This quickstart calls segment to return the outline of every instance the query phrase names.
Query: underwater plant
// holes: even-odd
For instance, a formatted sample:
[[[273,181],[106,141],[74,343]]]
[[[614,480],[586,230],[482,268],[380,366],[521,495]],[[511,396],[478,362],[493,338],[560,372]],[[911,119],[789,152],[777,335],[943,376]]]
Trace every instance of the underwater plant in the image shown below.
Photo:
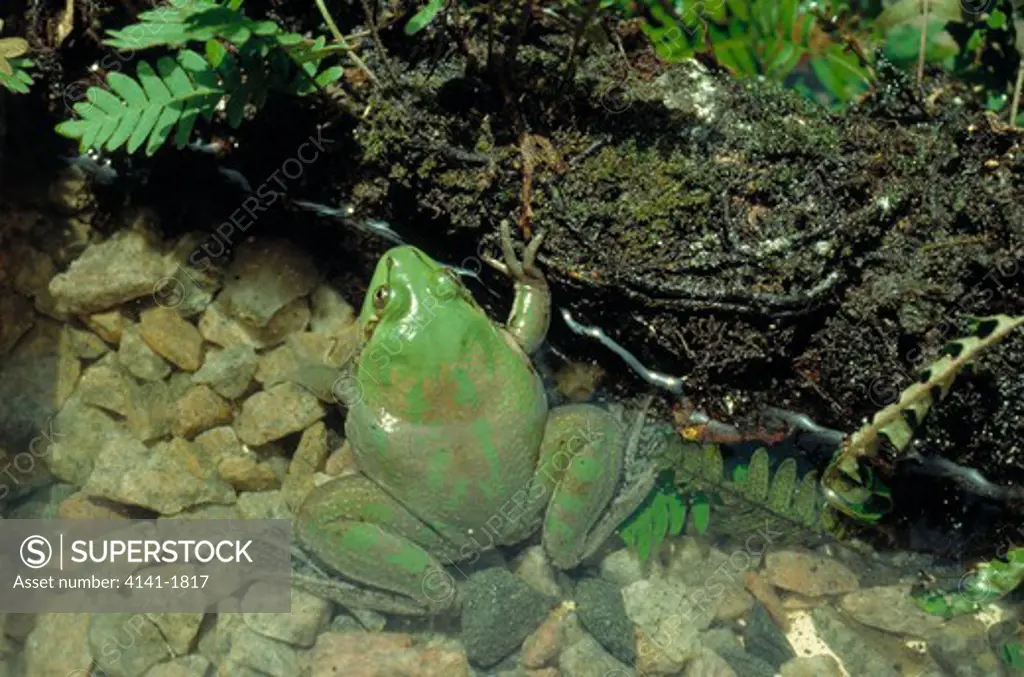
[[[619,536],[644,566],[666,537],[681,535],[689,517],[697,535],[704,534],[709,527],[712,513],[719,512],[732,533],[749,533],[763,525],[764,516],[769,515],[793,526],[794,530],[833,531],[839,527],[829,516],[816,471],[811,471],[799,478],[797,462],[792,458],[784,459],[772,472],[770,455],[766,448],[758,448],[746,463],[738,464],[728,473],[719,444],[685,442],[678,451],[678,457],[671,461],[671,469],[662,473],[659,482],[648,498],[620,527]]]
[[[707,530],[713,505],[731,504],[726,514],[732,534],[756,528],[765,512],[801,528],[842,538],[847,526],[837,518],[842,514],[856,522],[871,523],[880,519],[893,507],[889,490],[875,477],[870,464],[886,443],[898,453],[903,452],[933,406],[947,396],[957,375],[973,363],[980,353],[1000,342],[1024,323],[1024,316],[997,315],[973,319],[970,335],[948,342],[941,357],[923,369],[918,381],[905,389],[894,403],[877,412],[869,423],[844,439],[819,481],[816,471],[807,472],[798,482],[797,461],[788,457],[772,472],[770,455],[765,448],[757,448],[748,461],[727,472],[719,444],[683,442],[665,462],[669,467],[645,502],[619,527],[619,534],[628,548],[645,564],[666,537],[682,534],[689,511],[698,535]],[[1024,581],[1024,548],[1010,549],[1006,562],[995,560],[977,565],[969,582],[969,589],[953,593],[921,589],[914,592],[914,600],[927,611],[947,616],[974,611],[985,602],[1007,595]]]
[[[918,381],[903,391],[895,402],[876,413],[872,420],[847,439],[837,452],[825,473],[822,482],[828,501],[833,508],[862,521],[870,521],[881,516],[866,514],[858,508],[877,494],[878,488],[868,465],[864,463],[878,456],[884,444],[897,454],[903,453],[933,406],[947,397],[958,374],[970,366],[981,352],[995,345],[1024,324],[1024,316],[997,315],[973,319],[970,335],[950,342],[943,348],[943,355],[921,372]],[[996,559],[978,564],[955,591],[936,591],[920,585],[910,595],[918,606],[928,612],[946,617],[977,611],[986,604],[1007,595],[1024,582],[1024,548],[1016,547],[1009,550],[1005,561]]]
[[[1010,549],[1005,560],[995,559],[977,564],[969,574],[962,579],[958,589],[950,591],[933,590],[921,585],[915,587],[911,593],[911,597],[920,608],[929,613],[949,618],[957,615],[976,612],[989,603],[1009,594],[1024,582],[1024,547]],[[1018,653],[1017,660],[1021,659]]]
[[[979,354],[1003,340],[1013,331],[1024,324],[1024,316],[996,315],[973,319],[969,336],[951,341],[944,346],[942,356],[922,370],[917,382],[901,392],[897,400],[876,413],[870,421],[845,440],[825,471],[822,480],[829,503],[836,509],[860,520],[874,520],[882,515],[864,513],[861,507],[880,491],[868,461],[877,457],[885,444],[898,455],[904,452],[934,405],[946,398],[958,374],[972,364]]]
[[[618,533],[629,550],[635,553],[644,567],[652,554],[657,552],[666,537],[676,536],[682,533],[689,515],[698,534],[703,534],[707,529],[710,517],[710,506],[705,496],[688,497],[679,491],[671,473],[662,473],[655,487],[647,498],[620,527]]]

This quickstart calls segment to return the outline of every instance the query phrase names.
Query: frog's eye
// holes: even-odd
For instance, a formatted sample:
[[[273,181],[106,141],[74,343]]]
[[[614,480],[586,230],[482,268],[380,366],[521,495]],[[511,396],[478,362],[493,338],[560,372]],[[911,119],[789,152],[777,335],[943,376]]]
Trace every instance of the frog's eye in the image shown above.
[[[376,311],[382,311],[390,299],[391,297],[391,289],[386,285],[381,285],[376,288],[373,294],[373,304]]]

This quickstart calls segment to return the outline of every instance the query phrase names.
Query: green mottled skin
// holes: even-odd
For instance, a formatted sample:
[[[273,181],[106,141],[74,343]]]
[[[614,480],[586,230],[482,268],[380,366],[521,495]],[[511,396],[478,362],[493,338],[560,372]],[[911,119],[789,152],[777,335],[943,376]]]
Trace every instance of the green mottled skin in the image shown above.
[[[519,542],[543,527],[543,544],[556,566],[572,567],[590,548],[586,539],[612,499],[621,471],[624,433],[618,419],[592,405],[572,405],[549,411],[543,385],[527,353],[542,342],[548,326],[550,299],[546,283],[530,261],[510,273],[516,280],[516,300],[506,327],[490,320],[455,274],[414,247],[404,246],[387,251],[378,264],[358,319],[365,341],[349,369],[344,398],[349,410],[344,428],[361,473],[335,479],[315,489],[301,506],[296,533],[305,547],[346,578],[396,597],[408,613],[426,612],[453,600],[429,589],[442,566],[471,558],[495,545]]]

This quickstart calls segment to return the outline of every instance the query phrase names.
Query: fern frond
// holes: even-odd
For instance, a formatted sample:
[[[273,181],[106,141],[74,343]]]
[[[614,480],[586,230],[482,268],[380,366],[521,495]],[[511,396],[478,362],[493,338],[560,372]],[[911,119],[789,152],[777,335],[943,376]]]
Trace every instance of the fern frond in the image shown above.
[[[856,512],[850,510],[850,493],[870,491],[870,482],[865,482],[861,475],[861,460],[877,457],[884,439],[899,453],[904,451],[934,405],[946,398],[958,374],[974,361],[980,353],[1001,341],[1013,331],[1024,324],[1024,316],[997,315],[975,319],[972,335],[952,341],[945,346],[944,355],[923,370],[917,382],[903,391],[896,402],[877,412],[869,423],[863,426],[846,440],[828,467],[822,480],[830,503],[841,511],[856,517]]]
[[[725,520],[730,533],[743,533],[762,525],[763,515],[767,513],[799,527],[832,532],[836,526],[826,513],[826,504],[814,471],[809,472],[800,480],[795,459],[784,459],[773,472],[769,452],[763,448],[755,450],[747,464],[738,466],[727,476],[721,449],[715,444],[707,443],[700,446],[687,444],[688,449],[676,467],[676,481],[681,494],[691,496],[690,512],[696,526],[699,509],[703,515],[705,529],[710,516],[712,497],[717,496],[728,511],[715,510],[723,514],[717,521]],[[693,496],[703,497],[698,503],[694,501]]]
[[[122,29],[108,30],[104,44],[121,50],[140,50],[160,46],[182,47],[191,42],[202,42],[221,37],[237,46],[243,45],[254,36],[271,36],[282,32],[281,28],[273,21],[258,21],[250,19],[237,9],[216,0],[171,0],[168,4],[139,14],[136,22]]]
[[[107,78],[108,89],[93,86],[86,91],[86,100],[75,104],[74,109],[79,118],[59,123],[56,129],[61,135],[79,140],[82,151],[92,148],[114,150],[124,145],[130,154],[146,143],[145,154],[151,155],[168,140],[172,131],[176,128],[175,145],[181,149],[188,141],[197,118],[200,114],[211,116],[218,102],[227,93],[218,83],[217,75],[199,54],[190,50],[182,50],[176,60],[166,56],[158,60],[156,72],[148,62],[140,61],[136,71],[137,80],[118,72],[111,72]]]
[[[228,83],[228,88],[242,94],[233,118],[239,121],[246,101],[252,99],[258,107],[264,99],[272,80],[264,75],[263,63],[277,48],[292,58],[301,71],[285,89],[291,93],[308,94],[340,78],[343,72],[339,66],[320,72],[320,64],[324,58],[345,48],[337,45],[327,46],[324,36],[311,40],[299,34],[286,32],[275,22],[250,19],[240,11],[240,3],[231,2],[225,5],[223,0],[173,0],[166,6],[141,13],[136,23],[119,30],[110,30],[104,44],[118,49],[139,50],[159,46],[182,47],[190,43],[201,42],[205,44],[208,62],[218,69],[229,53],[221,41],[229,42],[239,50],[239,61],[249,62],[246,71],[265,82],[254,83],[250,91],[239,91],[241,83]]]
[[[680,535],[686,522],[687,505],[676,490],[670,478],[663,477],[645,500],[623,524],[619,530],[620,536],[627,547],[635,553],[644,567],[649,560],[651,555],[657,552],[666,537]]]

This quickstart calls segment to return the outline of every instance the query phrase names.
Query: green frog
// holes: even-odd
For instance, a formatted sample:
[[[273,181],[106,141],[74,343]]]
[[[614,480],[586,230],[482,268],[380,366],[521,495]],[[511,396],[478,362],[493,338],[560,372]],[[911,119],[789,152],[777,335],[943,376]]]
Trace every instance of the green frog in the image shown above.
[[[518,259],[508,223],[501,226],[503,261],[486,260],[515,282],[514,304],[504,327],[491,320],[452,268],[436,262],[415,246],[398,246],[387,251],[378,262],[358,318],[361,347],[332,386],[333,394],[348,409],[344,429],[360,472],[334,478],[312,490],[298,511],[294,533],[306,551],[350,583],[350,595],[332,593],[337,601],[390,612],[417,615],[438,612],[458,605],[454,582],[444,567],[469,563],[496,546],[516,544],[541,531],[543,548],[554,565],[569,570],[595,551],[642,500],[654,482],[653,473],[642,473],[623,490],[624,460],[636,444],[643,413],[629,426],[620,411],[586,403],[549,407],[542,380],[529,357],[544,342],[551,318],[551,293],[534,260],[544,235],[535,236]]]

